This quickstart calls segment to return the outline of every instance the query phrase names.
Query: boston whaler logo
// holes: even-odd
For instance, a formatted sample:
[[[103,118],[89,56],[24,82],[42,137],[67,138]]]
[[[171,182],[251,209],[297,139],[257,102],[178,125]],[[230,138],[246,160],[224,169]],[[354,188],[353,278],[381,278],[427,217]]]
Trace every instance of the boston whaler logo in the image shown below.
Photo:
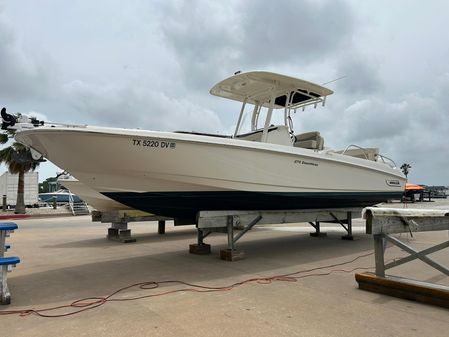
[[[399,187],[400,185],[400,181],[398,180],[386,180],[386,182],[388,186],[392,186]]]
[[[294,163],[296,164],[305,165],[312,166],[316,166],[316,167],[320,165],[318,164],[313,162],[301,160],[295,160]]]

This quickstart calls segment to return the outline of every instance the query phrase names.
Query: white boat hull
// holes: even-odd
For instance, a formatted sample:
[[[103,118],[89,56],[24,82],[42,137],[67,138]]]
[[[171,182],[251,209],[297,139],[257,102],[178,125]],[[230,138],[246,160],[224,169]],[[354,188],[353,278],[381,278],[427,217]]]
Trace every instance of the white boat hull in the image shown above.
[[[241,140],[188,134],[122,129],[87,127],[42,127],[18,132],[15,138],[20,142],[30,146],[60,167],[70,172],[86,185],[106,196],[130,207],[165,216],[194,218],[198,210],[241,209],[291,209],[365,206],[401,196],[404,189],[405,179],[399,171],[381,163],[352,157],[329,151],[316,151],[293,147]]]
[[[68,179],[58,179],[61,185],[68,189],[73,193],[77,195],[84,201],[97,210],[105,212],[110,211],[130,209],[130,207],[115,201],[105,196],[86,185],[79,181],[73,178]]]

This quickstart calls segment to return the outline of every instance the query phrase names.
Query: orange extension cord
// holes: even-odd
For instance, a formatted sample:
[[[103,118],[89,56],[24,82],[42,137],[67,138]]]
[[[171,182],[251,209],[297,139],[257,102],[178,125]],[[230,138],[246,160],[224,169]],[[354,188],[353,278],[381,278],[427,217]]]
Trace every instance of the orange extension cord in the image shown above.
[[[181,292],[198,292],[203,293],[210,292],[229,291],[237,287],[247,284],[270,284],[276,281],[291,282],[295,282],[302,278],[321,276],[326,276],[336,272],[349,273],[359,270],[367,270],[374,267],[356,267],[349,270],[339,269],[333,269],[319,273],[305,274],[320,270],[333,268],[353,263],[357,260],[374,254],[374,251],[366,254],[358,256],[348,261],[309,269],[301,270],[286,274],[267,277],[258,277],[248,279],[225,286],[219,287],[212,287],[180,281],[167,280],[161,281],[153,281],[137,283],[121,288],[106,296],[90,297],[77,300],[70,304],[40,309],[26,309],[18,310],[0,311],[0,315],[14,315],[27,316],[33,314],[42,317],[50,318],[70,316],[76,314],[99,307],[108,302],[114,302],[131,301],[140,299],[161,296]],[[187,286],[187,288],[176,289],[157,293],[123,298],[113,298],[117,295],[133,288],[144,290],[153,290],[157,288],[161,285],[167,284],[177,284]],[[64,309],[73,309],[60,314],[50,314],[52,312]]]

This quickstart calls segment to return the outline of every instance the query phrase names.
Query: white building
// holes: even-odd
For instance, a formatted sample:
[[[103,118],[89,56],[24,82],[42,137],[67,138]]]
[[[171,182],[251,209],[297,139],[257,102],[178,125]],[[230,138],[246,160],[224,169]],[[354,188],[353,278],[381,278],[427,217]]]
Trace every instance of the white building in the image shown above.
[[[0,177],[0,206],[1,206],[4,195],[6,195],[6,201],[7,205],[16,206],[18,183],[18,174],[12,174],[8,172],[4,172]],[[24,197],[25,205],[33,205],[38,203],[38,172],[29,172],[25,173],[24,182]]]

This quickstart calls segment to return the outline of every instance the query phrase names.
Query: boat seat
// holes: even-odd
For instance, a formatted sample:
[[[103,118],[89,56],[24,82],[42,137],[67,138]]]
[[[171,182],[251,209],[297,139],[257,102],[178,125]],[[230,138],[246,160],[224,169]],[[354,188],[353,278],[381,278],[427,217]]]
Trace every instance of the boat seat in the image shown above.
[[[260,142],[263,134],[263,129],[259,129],[259,130],[252,131],[247,133],[237,135],[236,137],[243,140],[255,141]],[[280,127],[278,126],[271,125],[268,129],[268,133],[278,129]]]
[[[322,150],[324,147],[324,141],[323,137],[320,136],[320,132],[316,131],[312,131],[314,132],[309,132],[296,135],[295,134],[295,139],[294,146],[297,147],[316,150]]]
[[[379,148],[357,148],[355,149],[350,149],[338,151],[335,152],[337,153],[344,154],[350,156],[368,160],[373,161],[377,161],[377,159],[379,155]]]

